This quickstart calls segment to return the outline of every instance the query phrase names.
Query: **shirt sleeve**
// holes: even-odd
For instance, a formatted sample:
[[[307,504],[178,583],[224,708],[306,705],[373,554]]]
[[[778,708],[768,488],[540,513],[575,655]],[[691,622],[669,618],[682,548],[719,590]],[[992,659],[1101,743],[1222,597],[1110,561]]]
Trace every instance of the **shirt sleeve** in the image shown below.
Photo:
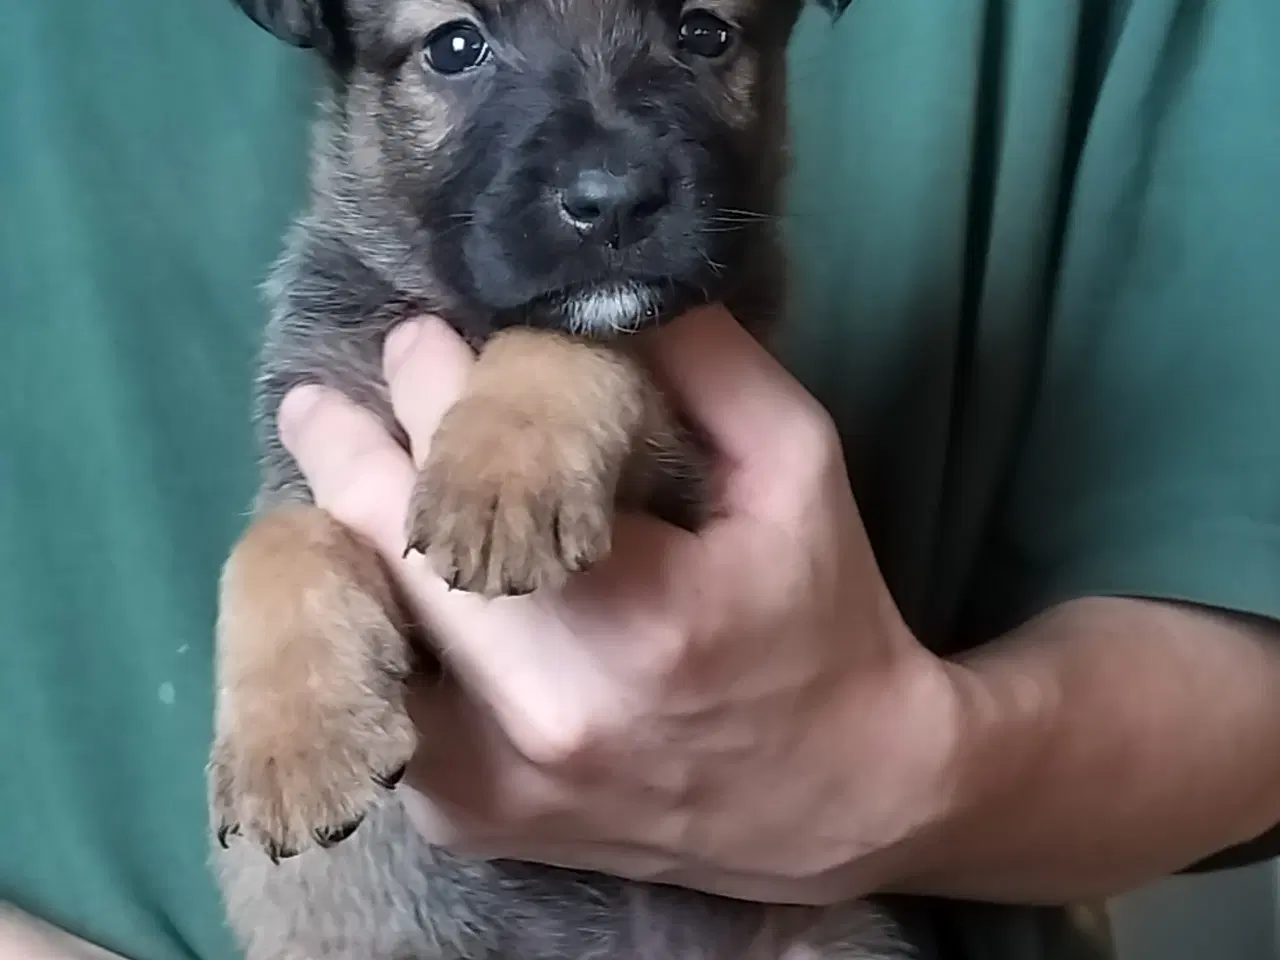
[[[1220,2],[1131,5],[1103,70],[1087,135],[1069,191],[1067,226],[1038,384],[999,519],[996,552],[1016,619],[1074,598],[1103,595],[1177,600],[1280,621],[1280,6],[1224,0]],[[1234,865],[1280,854],[1280,829],[1253,848],[1225,853],[1202,867]]]

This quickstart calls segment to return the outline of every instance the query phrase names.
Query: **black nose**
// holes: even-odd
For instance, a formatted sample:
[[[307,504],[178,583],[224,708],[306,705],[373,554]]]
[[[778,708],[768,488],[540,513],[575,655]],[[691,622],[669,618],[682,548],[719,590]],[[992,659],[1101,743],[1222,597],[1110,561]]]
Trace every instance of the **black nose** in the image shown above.
[[[582,169],[561,193],[561,204],[565,213],[583,233],[600,237],[616,248],[637,242],[650,232],[655,216],[669,203],[669,184],[663,172],[659,167],[642,166],[633,168],[624,174],[615,174],[598,167]]]

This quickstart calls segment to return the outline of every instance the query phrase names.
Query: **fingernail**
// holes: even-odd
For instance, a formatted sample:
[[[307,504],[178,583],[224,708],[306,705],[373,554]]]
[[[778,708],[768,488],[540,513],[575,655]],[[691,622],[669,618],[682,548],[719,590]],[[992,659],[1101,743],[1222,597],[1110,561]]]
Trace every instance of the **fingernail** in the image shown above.
[[[388,378],[393,377],[409,353],[422,330],[422,324],[418,321],[410,320],[402,323],[392,330],[386,339],[384,350],[384,366]]]
[[[296,435],[297,431],[309,418],[324,397],[324,388],[315,384],[305,384],[293,388],[286,394],[280,405],[278,412],[278,422],[281,438],[287,444]]]

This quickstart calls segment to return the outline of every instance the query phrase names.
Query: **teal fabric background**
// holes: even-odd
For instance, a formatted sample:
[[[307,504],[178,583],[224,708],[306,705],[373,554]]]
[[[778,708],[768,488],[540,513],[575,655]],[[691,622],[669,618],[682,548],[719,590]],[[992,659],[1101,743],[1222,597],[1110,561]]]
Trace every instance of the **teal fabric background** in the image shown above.
[[[207,839],[202,771],[210,729],[213,592],[221,559],[239,527],[255,483],[249,432],[249,376],[262,315],[256,287],[301,194],[307,110],[311,96],[300,58],[289,56],[224,2],[3,0],[0,54],[0,288],[4,291],[0,375],[0,761],[0,897],[138,960],[218,960],[232,956],[205,864]]]
[[[1280,270],[1280,7],[1265,0],[948,0],[857,0],[835,28],[816,9],[806,16],[794,47],[795,170],[791,218],[797,281],[786,355],[843,426],[856,487],[888,579],[913,627],[940,652],[984,640],[1048,604],[1090,592],[1176,597],[1274,616],[1280,603],[1280,377]],[[209,732],[211,629],[217,571],[255,485],[248,424],[249,377],[262,313],[255,290],[301,197],[310,82],[302,57],[271,42],[221,0],[0,1],[0,289],[5,293],[0,369],[0,765],[0,896],[137,960],[222,960],[233,957],[206,869],[203,765]],[[1088,954],[1061,912],[920,904],[920,924],[946,960],[1059,960]]]

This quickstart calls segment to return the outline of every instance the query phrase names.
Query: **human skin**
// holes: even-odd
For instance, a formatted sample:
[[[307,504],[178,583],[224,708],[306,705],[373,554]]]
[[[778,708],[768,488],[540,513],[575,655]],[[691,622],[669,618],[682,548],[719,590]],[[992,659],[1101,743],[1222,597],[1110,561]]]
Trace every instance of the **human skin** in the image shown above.
[[[413,809],[428,839],[479,855],[526,859],[778,902],[824,903],[884,890],[1011,902],[1056,903],[1108,897],[1261,834],[1280,820],[1280,644],[1275,627],[1185,606],[1122,598],[1086,598],[1063,603],[993,643],[956,660],[935,658],[910,635],[879,573],[848,484],[837,434],[820,406],[722,311],[705,310],[675,322],[652,343],[655,368],[719,453],[717,520],[696,536],[641,517],[619,517],[612,557],[558,594],[485,602],[447,589],[412,554],[404,557],[403,520],[415,472],[441,415],[461,390],[472,355],[442,323],[429,319],[397,331],[389,343],[387,373],[398,417],[412,440],[412,454],[402,451],[368,414],[316,387],[290,394],[281,410],[282,434],[321,504],[378,545],[442,648],[459,685],[417,692],[413,708],[424,742],[409,776]]]
[[[126,960],[117,954],[111,953],[42,922],[12,907],[0,905],[0,960]]]

